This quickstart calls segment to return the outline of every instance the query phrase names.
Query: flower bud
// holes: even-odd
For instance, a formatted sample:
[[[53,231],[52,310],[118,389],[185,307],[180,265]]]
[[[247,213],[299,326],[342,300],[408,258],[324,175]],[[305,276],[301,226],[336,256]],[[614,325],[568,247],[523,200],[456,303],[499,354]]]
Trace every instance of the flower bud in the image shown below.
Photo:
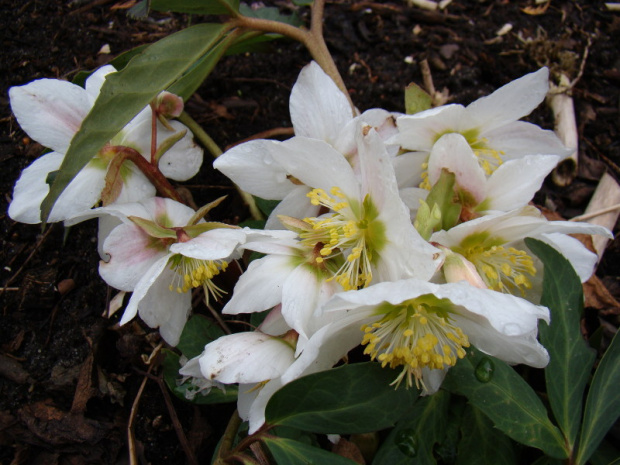
[[[476,269],[475,265],[465,258],[464,256],[449,249],[441,247],[445,254],[445,260],[443,266],[444,277],[448,283],[463,281],[466,281],[473,286],[479,288],[486,290],[487,286]]]
[[[174,118],[180,116],[184,108],[184,103],[182,98],[167,91],[163,91],[156,97],[154,104],[154,108],[157,114],[167,118]]]

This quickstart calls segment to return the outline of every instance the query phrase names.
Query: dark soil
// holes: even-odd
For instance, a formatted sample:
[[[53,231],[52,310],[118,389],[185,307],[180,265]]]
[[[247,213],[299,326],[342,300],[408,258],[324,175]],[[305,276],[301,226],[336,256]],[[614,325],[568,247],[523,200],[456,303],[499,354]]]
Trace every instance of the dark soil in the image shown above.
[[[159,341],[157,334],[137,322],[118,328],[118,316],[102,317],[115,291],[108,289],[97,273],[96,224],[88,223],[66,230],[58,224],[43,232],[40,227],[17,224],[1,213],[2,245],[0,260],[0,464],[42,464],[127,463],[127,425],[133,405],[135,409],[135,443],[142,463],[177,464],[187,461],[169,412],[175,411],[189,445],[201,463],[207,463],[234,406],[195,406],[173,399],[168,407],[157,380],[158,370],[154,370],[136,402],[148,366],[143,362]],[[602,1],[554,1],[539,15],[526,14],[525,7],[535,8],[534,1],[487,0],[479,1],[454,0],[445,12],[428,12],[402,2],[337,1],[327,3],[325,23],[326,38],[356,105],[362,110],[377,107],[404,112],[403,87],[412,81],[422,83],[420,62],[427,58],[437,90],[448,89],[451,101],[465,104],[543,65],[579,78],[573,90],[580,133],[581,167],[577,179],[565,189],[547,183],[535,201],[567,218],[583,212],[603,171],[620,175],[619,109],[620,99],[620,15],[608,12]],[[43,149],[24,134],[10,113],[7,88],[45,77],[72,79],[76,72],[97,67],[126,49],[154,41],[189,24],[190,17],[153,13],[148,21],[130,20],[114,1],[3,0],[0,9],[2,25],[0,52],[0,141],[1,185],[0,212],[5,212],[20,171],[40,155]],[[289,126],[288,95],[297,75],[310,58],[299,44],[280,40],[268,52],[226,57],[185,108],[223,148],[267,129]],[[212,169],[207,158],[199,176],[186,185],[199,206],[226,192],[232,195],[220,209],[221,220],[240,222],[246,216],[229,183]],[[597,273],[615,298],[620,298],[620,241],[611,242]],[[616,303],[612,299],[588,309],[587,334],[603,325],[609,335],[618,327]],[[553,127],[549,111],[544,105],[529,118],[547,129]],[[513,30],[500,37],[495,33],[509,22]],[[284,11],[292,9],[290,2],[275,2]],[[108,43],[112,55],[97,54]],[[205,19],[193,17],[192,25]]]

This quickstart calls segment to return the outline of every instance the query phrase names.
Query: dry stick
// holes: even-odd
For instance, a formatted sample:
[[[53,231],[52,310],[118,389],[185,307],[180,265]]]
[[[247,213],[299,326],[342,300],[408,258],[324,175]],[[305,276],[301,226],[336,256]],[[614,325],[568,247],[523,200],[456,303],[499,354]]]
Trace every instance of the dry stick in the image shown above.
[[[552,90],[548,98],[547,102],[553,113],[555,133],[565,146],[574,150],[571,156],[561,161],[552,173],[552,181],[559,186],[564,187],[571,183],[576,176],[577,170],[579,146],[578,141],[578,134],[573,99],[568,93],[570,86],[570,82],[566,74],[561,74],[559,86],[552,85]]]
[[[135,399],[132,405],[128,422],[127,429],[128,443],[129,455],[129,459],[130,465],[138,465],[138,461],[136,456],[135,443],[135,437],[133,431],[133,423],[135,418],[137,414],[138,407],[144,388],[148,379],[147,373],[149,375],[154,365],[150,365],[143,379]]]
[[[157,383],[162,393],[170,416],[178,438],[185,453],[189,464],[192,465],[198,465],[198,462],[190,446],[188,441],[173,405],[168,392],[168,389],[165,385],[161,376],[153,377],[153,378]]]

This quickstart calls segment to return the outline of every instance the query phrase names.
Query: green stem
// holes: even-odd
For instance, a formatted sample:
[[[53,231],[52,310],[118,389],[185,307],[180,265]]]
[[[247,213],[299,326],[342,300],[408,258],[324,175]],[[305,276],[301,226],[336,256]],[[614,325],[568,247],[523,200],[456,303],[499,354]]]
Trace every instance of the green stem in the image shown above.
[[[225,457],[229,455],[231,451],[235,436],[241,423],[242,422],[240,418],[237,410],[235,410],[229,421],[223,436],[222,435],[221,443],[214,461],[214,465],[223,465],[227,462]]]
[[[185,112],[183,112],[178,118],[178,120],[187,126],[195,136],[212,155],[215,158],[219,157],[223,153],[220,147],[215,142],[202,128],[194,119]],[[250,212],[251,217],[256,220],[260,220],[265,219],[252,196],[246,192],[242,190],[239,186],[235,185],[236,188]]]

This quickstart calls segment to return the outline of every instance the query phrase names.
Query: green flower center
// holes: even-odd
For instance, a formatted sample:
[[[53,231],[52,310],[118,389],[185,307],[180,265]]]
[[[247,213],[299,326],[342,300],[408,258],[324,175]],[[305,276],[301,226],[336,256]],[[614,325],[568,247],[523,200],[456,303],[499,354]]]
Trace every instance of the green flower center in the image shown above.
[[[404,379],[408,388],[415,383],[418,389],[422,383],[422,368],[441,369],[455,365],[457,360],[465,356],[464,348],[470,345],[468,338],[461,329],[451,323],[450,315],[452,304],[448,299],[440,299],[432,295],[424,295],[397,305],[385,303],[378,308],[378,313],[383,315],[379,321],[361,327],[365,334],[361,343],[366,346],[364,353],[381,362],[382,367],[396,368],[402,366],[402,371],[392,384],[399,385]]]

